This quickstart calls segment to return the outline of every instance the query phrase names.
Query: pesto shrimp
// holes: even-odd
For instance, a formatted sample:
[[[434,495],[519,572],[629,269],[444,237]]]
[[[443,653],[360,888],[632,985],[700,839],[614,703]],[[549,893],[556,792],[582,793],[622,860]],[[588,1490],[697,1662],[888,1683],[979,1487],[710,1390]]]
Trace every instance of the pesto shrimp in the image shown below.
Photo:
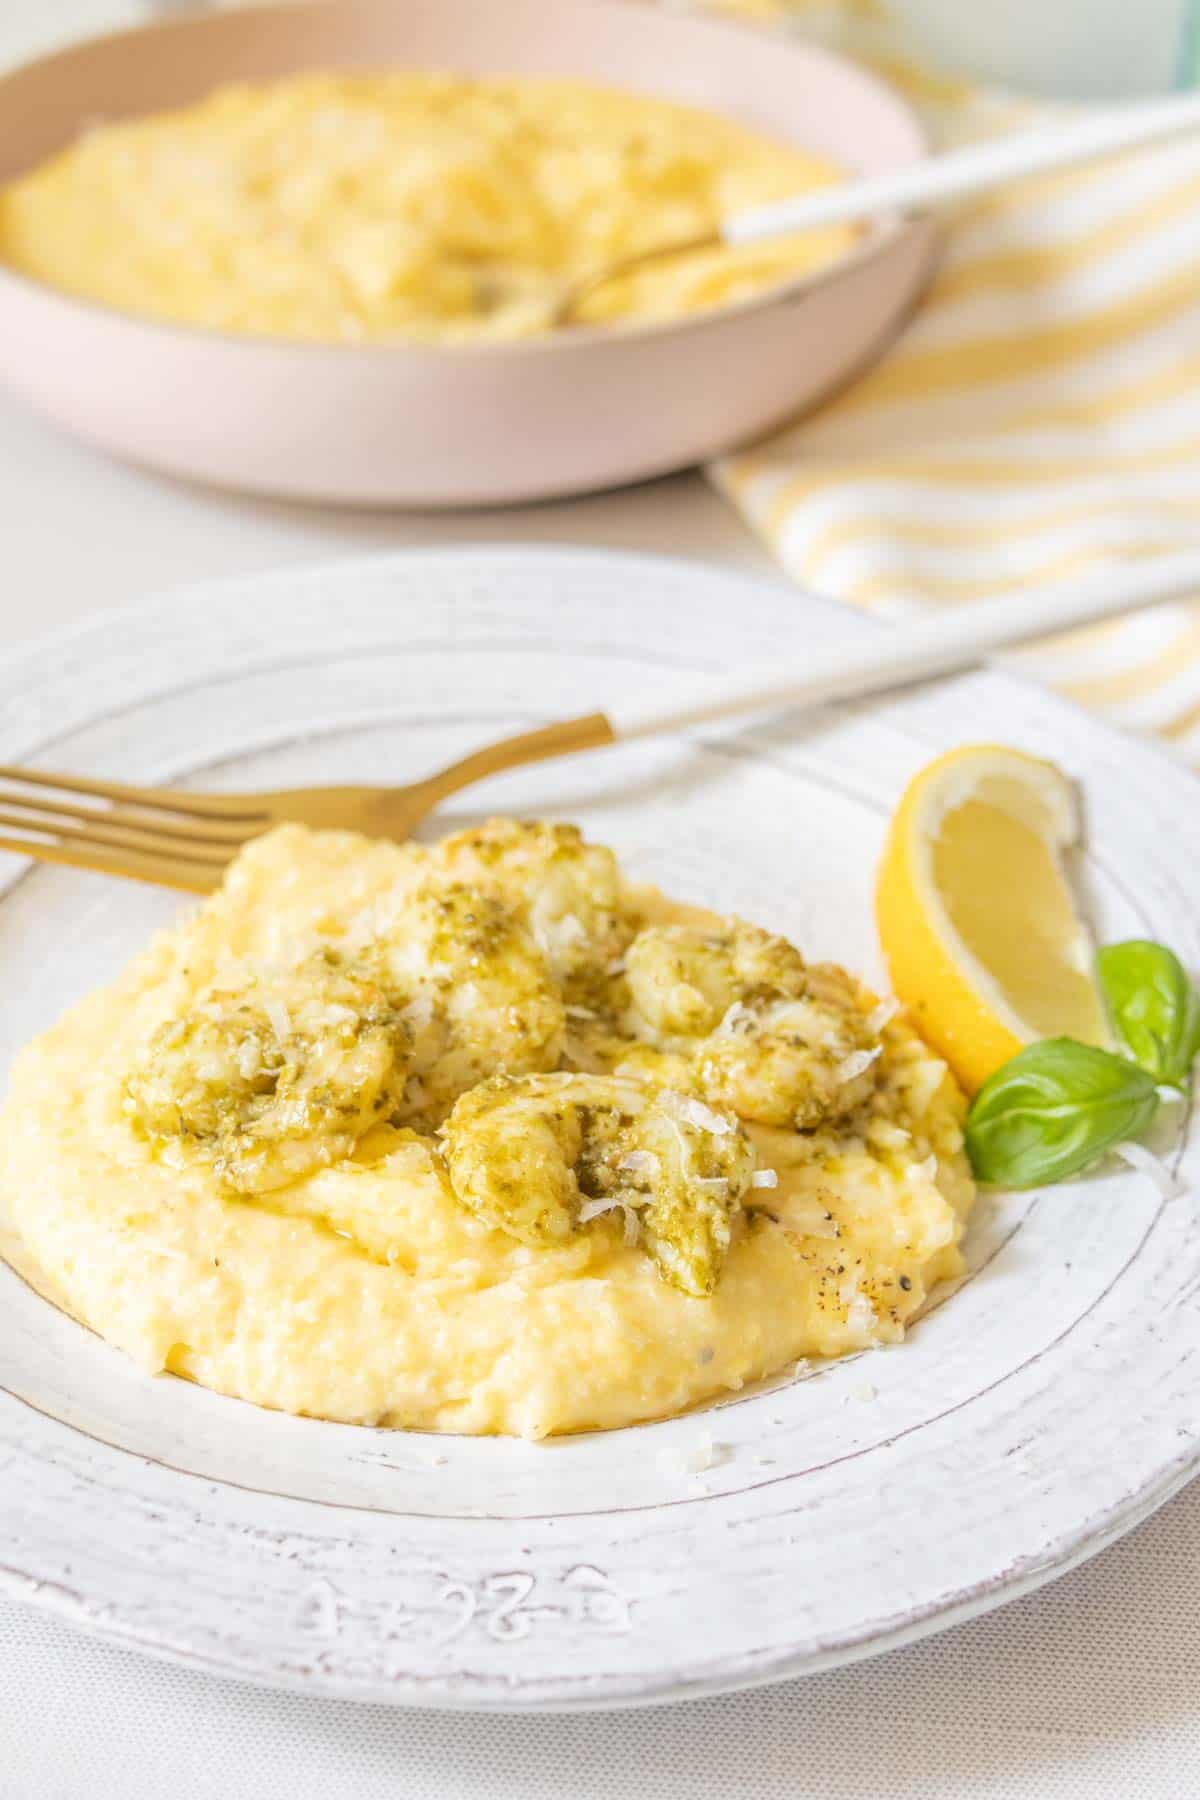
[[[227,1186],[246,1195],[278,1189],[351,1154],[361,1136],[393,1111],[403,1090],[411,1041],[394,999],[370,969],[325,948],[287,969],[242,969],[227,983],[210,986],[185,1015],[162,1023],[137,1054],[125,1080],[125,1114],[134,1128],[153,1140],[211,1164]]]
[[[576,826],[498,819],[446,839],[434,853],[449,874],[497,894],[520,914],[558,981],[575,984],[597,978],[620,953],[635,929],[623,914],[621,878],[614,853],[604,846],[587,843]]]
[[[431,1125],[438,1123],[460,1095],[493,1072],[520,1074],[553,1069],[562,1050],[565,1016],[560,993],[535,942],[514,911],[497,897],[457,882],[430,881],[410,894],[370,953],[392,987],[410,996],[403,1014],[413,1035],[408,1087],[399,1116]]]
[[[517,1078],[498,1077],[461,1097],[441,1133],[451,1186],[461,1204],[492,1227],[533,1246],[563,1244],[581,1231],[620,1229],[628,1245],[640,1244],[664,1280],[690,1296],[705,1297],[714,1291],[754,1169],[754,1151],[737,1120],[686,1096],[613,1077],[563,1072]]]
[[[848,1115],[873,1092],[878,1044],[851,978],[832,965],[809,965],[787,940],[735,920],[710,931],[682,925],[651,926],[640,932],[627,949],[624,968],[630,996],[627,1026],[638,1039],[663,1055],[688,1057],[694,1089],[711,1103],[726,1106],[748,1121],[804,1129]]]

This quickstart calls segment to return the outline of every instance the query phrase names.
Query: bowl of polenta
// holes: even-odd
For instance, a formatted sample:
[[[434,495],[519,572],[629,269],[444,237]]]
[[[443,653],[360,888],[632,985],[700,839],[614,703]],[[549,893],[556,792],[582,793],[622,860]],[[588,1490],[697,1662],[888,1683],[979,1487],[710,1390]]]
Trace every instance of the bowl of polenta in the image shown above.
[[[734,447],[816,400],[878,349],[918,294],[933,257],[931,226],[918,222],[826,230],[762,245],[699,251],[612,281],[591,295],[569,330],[553,327],[545,294],[652,246],[702,235],[735,210],[921,158],[925,140],[910,110],[882,84],[834,55],[743,27],[604,0],[356,0],[244,10],[162,23],[84,43],[16,71],[0,82],[0,378],[65,427],[112,452],[187,479],[313,501],[431,506],[519,502],[655,476]]]

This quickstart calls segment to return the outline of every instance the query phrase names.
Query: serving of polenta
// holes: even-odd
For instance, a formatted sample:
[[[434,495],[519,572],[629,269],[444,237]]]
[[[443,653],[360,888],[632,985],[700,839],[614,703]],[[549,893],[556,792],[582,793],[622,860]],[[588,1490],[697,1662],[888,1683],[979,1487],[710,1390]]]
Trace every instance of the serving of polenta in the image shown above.
[[[810,963],[786,939],[627,883],[612,852],[568,826],[496,820],[426,848],[286,825],[243,849],[216,895],[21,1053],[0,1118],[0,1200],[47,1292],[149,1372],[167,1370],[260,1405],[338,1420],[457,1432],[541,1436],[659,1418],[772,1373],[798,1357],[835,1355],[897,1340],[935,1282],[960,1270],[959,1242],[974,1191],[963,1149],[964,1098],[944,1065],[897,1015],[836,966]]]
[[[399,73],[306,74],[261,84],[224,87],[185,109],[140,119],[97,123],[68,148],[0,190],[0,262],[55,288],[135,314],[226,332],[328,342],[510,340],[546,332],[561,285],[648,250],[711,232],[724,216],[839,179],[827,161],[702,109],[567,79]],[[768,243],[701,251],[634,272],[595,291],[580,308],[580,320],[608,324],[668,319],[736,301],[831,263],[855,241],[850,228],[835,227]]]

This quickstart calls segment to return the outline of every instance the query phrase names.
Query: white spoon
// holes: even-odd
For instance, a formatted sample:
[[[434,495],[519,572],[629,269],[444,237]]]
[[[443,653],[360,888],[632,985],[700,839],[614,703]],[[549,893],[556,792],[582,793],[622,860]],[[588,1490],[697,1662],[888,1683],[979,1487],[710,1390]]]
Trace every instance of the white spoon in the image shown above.
[[[942,154],[879,176],[822,189],[738,213],[721,222],[711,233],[656,247],[569,283],[559,294],[552,318],[557,327],[570,323],[584,297],[611,280],[649,263],[700,249],[734,247],[818,228],[924,209],[988,191],[1022,179],[1090,161],[1200,129],[1200,92],[1149,100],[1094,114],[1072,124],[1057,125]]]

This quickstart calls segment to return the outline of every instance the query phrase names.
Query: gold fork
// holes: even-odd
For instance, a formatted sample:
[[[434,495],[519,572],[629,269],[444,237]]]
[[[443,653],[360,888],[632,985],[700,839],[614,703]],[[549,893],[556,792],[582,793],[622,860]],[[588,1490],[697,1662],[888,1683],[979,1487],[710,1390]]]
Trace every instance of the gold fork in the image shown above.
[[[533,761],[613,742],[613,729],[604,714],[597,713],[510,737],[478,751],[424,780],[403,787],[330,787],[218,795],[168,788],[144,788],[121,783],[0,765],[0,848],[51,862],[204,894],[218,887],[227,864],[249,840],[285,822],[356,831],[371,836],[404,840],[443,798],[486,776]]]
[[[492,774],[560,755],[656,734],[670,733],[738,714],[818,705],[862,696],[980,663],[1002,647],[1200,592],[1200,554],[1188,553],[1116,564],[1073,589],[995,597],[889,631],[870,631],[849,641],[814,646],[799,666],[784,659],[728,677],[703,676],[671,689],[668,702],[652,696],[505,738],[414,784],[398,787],[337,786],[225,795],[146,787],[0,765],[0,848],[39,859],[204,894],[218,886],[226,865],[249,840],[286,821],[403,841],[444,798]]]

